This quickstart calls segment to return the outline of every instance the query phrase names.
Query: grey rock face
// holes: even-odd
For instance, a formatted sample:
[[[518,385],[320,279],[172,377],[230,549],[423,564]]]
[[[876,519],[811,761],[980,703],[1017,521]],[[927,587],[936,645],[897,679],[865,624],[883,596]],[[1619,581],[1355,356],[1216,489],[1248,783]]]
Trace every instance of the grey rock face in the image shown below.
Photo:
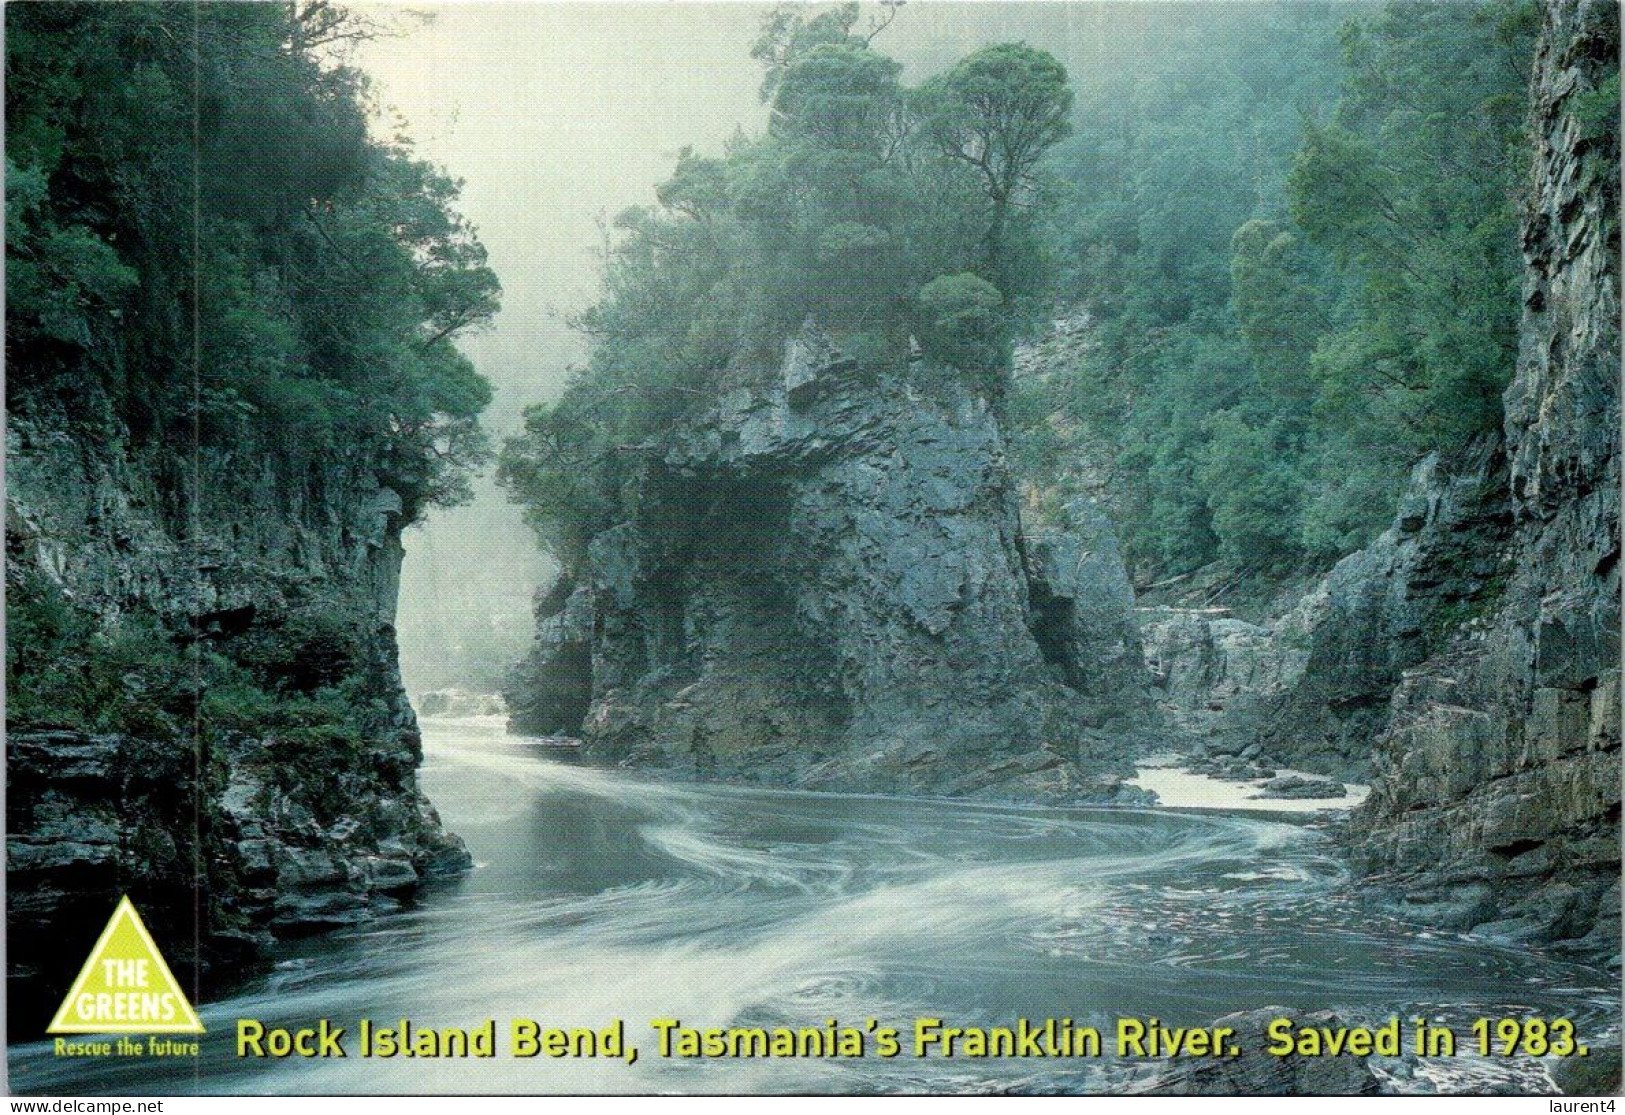
[[[1504,460],[1497,444],[1487,441],[1447,467],[1433,454],[1413,469],[1394,525],[1369,546],[1343,559],[1277,628],[1302,661],[1284,687],[1266,701],[1258,736],[1266,749],[1289,765],[1363,781],[1370,775],[1372,740],[1389,725],[1389,696],[1405,672],[1439,650],[1456,630],[1494,610],[1510,573],[1509,526]]]
[[[1027,540],[1026,565],[1031,614],[1030,626],[1044,656],[1068,686],[1085,696],[1097,716],[1114,722],[1115,731],[1131,733],[1145,730],[1150,716],[1148,682],[1144,648],[1135,615],[1134,594],[1110,519],[1093,500],[1081,499],[1071,504],[1061,524]]]
[[[1237,755],[1226,755],[1222,754],[1197,758],[1189,763],[1188,769],[1193,773],[1203,774],[1222,781],[1251,782],[1276,778],[1277,770],[1265,759],[1257,762]]]
[[[1122,521],[1133,509],[1124,506],[1125,487],[1116,480],[1118,446],[1086,424],[1065,421],[1052,415],[1047,435],[1057,438],[1057,452],[1047,455],[1046,468],[1053,470],[1049,475],[1022,477],[1024,514],[1031,512],[1029,525],[1044,515],[1052,488],[1083,493],[1113,521]],[[1045,386],[1057,378],[1068,379],[1090,360],[1100,344],[1095,323],[1086,308],[1071,308],[1053,321],[1043,335],[1013,346],[1011,380],[1018,386]]]
[[[1616,1096],[1622,1091],[1622,1049],[1617,1043],[1601,1047],[1593,1047],[1586,1058],[1571,1057],[1561,1060],[1552,1070],[1553,1081],[1562,1094],[1573,1096]]]
[[[845,790],[922,792],[1053,800],[1117,798],[1130,756],[1099,729],[1143,709],[1145,685],[1127,582],[1107,523],[1080,506],[1077,535],[1023,538],[998,422],[985,401],[941,383],[929,394],[901,377],[868,375],[813,332],[803,332],[773,382],[732,391],[709,412],[679,428],[648,463],[639,518],[598,536],[579,587],[556,589],[533,662],[517,674],[536,713],[528,723],[553,727],[582,695],[580,671],[562,663],[590,640],[590,702],[582,728],[587,758],[664,767],[693,776]]]
[[[503,697],[508,710],[510,730],[521,735],[548,736],[579,733],[592,697],[592,593],[586,585],[578,585],[574,576],[563,575],[547,591],[537,593],[536,604],[537,632],[526,657],[514,666],[504,684]]]
[[[1254,748],[1288,766],[1366,782],[1372,771],[1372,741],[1390,722],[1389,699],[1404,673],[1446,644],[1457,628],[1493,612],[1510,574],[1510,519],[1503,454],[1498,443],[1485,441],[1448,467],[1432,454],[1413,469],[1394,525],[1366,548],[1348,556],[1284,612],[1262,626],[1230,617],[1218,609],[1145,608],[1139,613],[1148,656],[1164,710],[1201,753],[1239,756]]]
[[[14,418],[8,429],[8,585],[40,578],[110,629],[130,619],[147,619],[223,653],[246,643],[281,656],[292,670],[337,670],[324,684],[347,684],[357,700],[374,702],[386,727],[365,740],[300,743],[296,758],[280,740],[217,731],[141,737],[9,722],[7,836],[12,1017],[20,1031],[37,1031],[74,974],[121,893],[130,892],[174,965],[199,964],[207,986],[254,959],[273,934],[294,935],[355,922],[388,907],[427,878],[467,867],[468,857],[417,788],[420,736],[399,679],[393,634],[403,505],[363,460],[335,458],[313,475],[281,473],[277,454],[202,453],[190,514],[179,514],[157,475],[183,471],[175,461],[130,458],[116,439],[91,439]],[[300,640],[310,619],[343,636],[355,655],[324,663]]]
[[[1225,615],[1222,609],[1149,607],[1138,609],[1139,624],[1158,702],[1175,734],[1173,738],[1190,750],[1214,756],[1256,755],[1263,750],[1256,740],[1266,713],[1301,676],[1307,657],[1304,640],[1294,637],[1296,614],[1286,616],[1273,629]]]
[[[1618,7],[1586,0],[1549,3],[1534,81],[1535,188],[1524,223],[1525,303],[1518,367],[1506,395],[1505,434],[1447,462],[1432,456],[1415,468],[1392,529],[1339,564],[1288,612],[1263,628],[1197,611],[1145,609],[1141,630],[1169,720],[1218,755],[1269,756],[1284,765],[1374,783],[1352,826],[1357,857],[1412,917],[1508,940],[1569,941],[1593,954],[1617,957],[1619,934],[1619,310],[1617,154],[1586,133],[1572,106],[1602,83],[1618,52]]]
[[[1458,628],[1446,647],[1401,676],[1389,705],[1387,730],[1377,739],[1372,799],[1356,816],[1359,852],[1414,914],[1505,939],[1576,942],[1588,952],[1617,957],[1619,936],[1620,679],[1619,646],[1619,311],[1617,154],[1601,149],[1573,113],[1575,101],[1602,81],[1619,50],[1617,5],[1586,0],[1549,3],[1534,79],[1535,192],[1523,228],[1526,272],[1522,351],[1506,400],[1506,439],[1513,524],[1506,585],[1491,613]]]

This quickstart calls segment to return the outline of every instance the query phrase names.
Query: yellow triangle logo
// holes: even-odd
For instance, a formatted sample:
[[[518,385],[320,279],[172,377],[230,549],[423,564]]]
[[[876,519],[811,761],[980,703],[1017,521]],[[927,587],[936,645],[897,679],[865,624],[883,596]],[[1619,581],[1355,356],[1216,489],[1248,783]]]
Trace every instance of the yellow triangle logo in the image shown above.
[[[120,902],[46,1032],[53,1034],[112,1033],[204,1033],[204,1028],[133,905],[126,895]]]

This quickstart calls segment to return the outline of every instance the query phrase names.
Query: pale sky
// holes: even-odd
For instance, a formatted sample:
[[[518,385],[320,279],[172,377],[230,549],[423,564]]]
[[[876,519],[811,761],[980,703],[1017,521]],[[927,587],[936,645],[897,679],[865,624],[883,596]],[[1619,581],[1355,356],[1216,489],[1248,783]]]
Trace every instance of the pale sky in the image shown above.
[[[555,396],[584,347],[563,319],[592,303],[598,279],[594,250],[601,238],[595,218],[654,201],[654,185],[668,176],[683,145],[717,151],[737,128],[759,129],[764,113],[755,95],[761,75],[748,56],[763,5],[466,3],[413,8],[433,17],[402,37],[369,42],[352,60],[370,75],[389,130],[396,115],[421,154],[465,180],[461,209],[476,225],[504,287],[503,308],[492,329],[461,344],[497,392],[484,424],[499,438],[516,430],[523,407]],[[445,683],[428,659],[441,649],[451,658],[470,628],[496,618],[513,636],[516,657],[528,632],[531,592],[553,572],[503,493],[485,477],[471,506],[432,512],[427,524],[408,532],[399,622],[407,684],[415,691]],[[399,19],[400,9],[379,5],[380,14]]]
[[[490,424],[508,427],[518,408],[558,390],[566,365],[582,352],[560,319],[592,302],[596,281],[597,215],[612,216],[629,205],[653,202],[653,186],[668,175],[683,144],[717,150],[738,127],[758,128],[763,115],[755,94],[761,76],[747,54],[764,6],[676,4],[465,3],[414,8],[432,13],[432,21],[399,39],[374,41],[356,59],[373,80],[379,101],[398,112],[421,152],[465,180],[462,209],[476,224],[505,290],[504,308],[493,331],[466,343],[465,349],[500,391]]]
[[[592,302],[597,282],[595,218],[654,201],[654,185],[668,176],[683,146],[717,154],[735,130],[759,131],[766,117],[757,95],[762,72],[748,54],[767,3],[576,3],[539,1],[356,6],[405,26],[413,10],[431,17],[402,36],[366,43],[350,59],[370,76],[389,131],[396,115],[420,153],[465,180],[461,209],[476,225],[506,292],[493,329],[461,344],[497,392],[485,423],[498,439],[516,430],[523,407],[555,396],[584,347],[563,321]],[[514,509],[486,477],[472,506],[433,512],[427,525],[408,532],[399,626],[409,689],[431,684],[422,659],[452,645],[469,626],[500,614],[515,631],[528,631],[529,597],[553,573]],[[1074,67],[1106,63],[1104,26],[1137,19],[1123,4],[914,2],[875,44],[903,62],[910,84],[987,42],[1022,40],[1053,50]]]

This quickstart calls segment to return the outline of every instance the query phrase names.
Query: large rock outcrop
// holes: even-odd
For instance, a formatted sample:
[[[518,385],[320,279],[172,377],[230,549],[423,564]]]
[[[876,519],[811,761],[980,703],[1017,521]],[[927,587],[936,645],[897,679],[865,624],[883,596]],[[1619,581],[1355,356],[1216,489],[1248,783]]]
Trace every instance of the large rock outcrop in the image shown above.
[[[1071,502],[1052,524],[1030,533],[1025,552],[1030,608],[1029,625],[1047,662],[1060,671],[1061,680],[1086,698],[1099,721],[1130,739],[1156,726],[1145,697],[1148,680],[1144,648],[1135,613],[1135,598],[1112,522],[1103,508],[1087,496]]]
[[[1259,736],[1267,750],[1294,765],[1363,780],[1371,774],[1371,741],[1389,725],[1389,696],[1405,672],[1438,650],[1465,624],[1493,609],[1508,577],[1507,531],[1510,517],[1505,496],[1505,472],[1499,444],[1490,439],[1447,464],[1432,454],[1413,469],[1393,525],[1369,546],[1343,559],[1276,627],[1302,651],[1302,669],[1272,702]]]
[[[112,439],[14,416],[7,431],[8,617],[19,621],[34,596],[93,619],[98,642],[150,631],[153,653],[240,659],[280,673],[289,691],[342,693],[371,729],[353,735],[310,722],[256,733],[216,719],[257,715],[241,692],[198,693],[197,714],[108,730],[35,706],[27,715],[8,709],[7,864],[10,1013],[14,1034],[42,1029],[122,893],[130,894],[179,974],[199,973],[205,992],[261,954],[273,935],[295,935],[354,923],[390,908],[433,875],[461,870],[469,862],[459,840],[447,834],[415,782],[421,741],[397,671],[393,630],[403,505],[363,460],[335,458],[315,474],[294,474],[272,453],[241,456],[206,449],[176,460],[157,448],[139,457]],[[116,717],[141,697],[144,663],[133,659],[104,710]]]
[[[1231,616],[1226,608],[1161,606],[1139,608],[1142,639],[1158,702],[1170,728],[1170,742],[1182,750],[1205,755],[1257,755],[1264,749],[1258,738],[1266,713],[1302,675],[1307,654],[1300,641],[1288,635],[1286,625],[1297,613],[1271,627]]]
[[[600,534],[591,547],[591,567],[557,586],[544,602],[538,647],[509,688],[517,726],[556,731],[585,703],[584,754],[597,760],[669,768],[691,776],[843,790],[949,793],[1048,801],[1113,798],[1129,765],[1133,737],[1122,726],[1146,722],[1146,682],[1128,585],[1108,522],[1085,505],[1074,508],[1073,530],[1024,537],[998,421],[985,401],[940,375],[925,389],[912,376],[866,373],[810,329],[788,346],[783,368],[771,381],[734,390],[651,452],[637,519]],[[590,649],[590,678],[579,668]]]
[[[535,595],[536,631],[527,654],[509,670],[502,694],[509,712],[509,730],[531,736],[579,735],[592,698],[592,593],[586,585],[578,584],[576,576],[566,573]]]
[[[1522,231],[1526,268],[1521,351],[1514,380],[1506,393],[1506,449],[1514,520],[1507,582],[1492,613],[1458,628],[1447,647],[1401,677],[1391,700],[1388,729],[1376,740],[1377,783],[1358,821],[1359,849],[1371,870],[1388,874],[1415,913],[1449,924],[1530,940],[1582,939],[1586,948],[1617,956],[1620,906],[1619,254],[1617,141],[1586,106],[1617,72],[1620,9],[1607,1],[1559,0],[1549,4],[1535,68],[1531,132],[1536,146],[1531,195]]]

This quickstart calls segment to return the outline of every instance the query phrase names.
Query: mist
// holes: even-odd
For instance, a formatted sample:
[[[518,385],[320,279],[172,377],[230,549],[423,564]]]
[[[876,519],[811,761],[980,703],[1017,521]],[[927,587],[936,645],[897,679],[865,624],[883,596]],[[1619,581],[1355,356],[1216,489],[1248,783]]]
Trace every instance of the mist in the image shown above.
[[[762,71],[748,54],[769,4],[657,4],[466,3],[374,9],[402,33],[362,43],[352,60],[371,80],[381,134],[408,136],[420,153],[464,181],[460,210],[476,225],[504,287],[503,308],[490,330],[458,342],[496,391],[483,422],[496,444],[519,428],[525,407],[556,397],[587,348],[568,320],[595,300],[605,223],[627,206],[654,202],[654,186],[669,175],[684,147],[717,154],[735,132],[757,133],[767,118],[758,94]],[[410,693],[454,685],[492,691],[532,635],[531,598],[557,571],[489,473],[475,479],[472,504],[432,511],[426,522],[408,531],[398,618],[403,673]],[[1068,66],[1075,86],[1126,80],[1156,67],[1158,36],[1199,33],[1212,4],[916,3],[901,8],[876,42],[905,66],[904,80],[915,83],[983,43],[1021,40],[1053,52]],[[883,12],[867,4],[859,27],[872,28]]]
[[[504,288],[503,308],[492,329],[461,344],[495,392],[483,422],[496,443],[519,427],[524,407],[553,398],[586,348],[567,322],[596,297],[602,224],[627,206],[653,201],[653,186],[669,173],[683,144],[717,148],[738,128],[759,127],[764,115],[755,93],[759,77],[747,54],[764,7],[523,4],[461,4],[422,9],[430,17],[401,36],[368,42],[355,60],[373,81],[382,129],[409,135],[419,152],[465,181],[460,208],[477,227]],[[403,673],[411,693],[451,685],[493,690],[532,634],[531,595],[551,581],[556,568],[488,473],[475,479],[472,504],[433,511],[427,521],[407,532],[398,621]]]

